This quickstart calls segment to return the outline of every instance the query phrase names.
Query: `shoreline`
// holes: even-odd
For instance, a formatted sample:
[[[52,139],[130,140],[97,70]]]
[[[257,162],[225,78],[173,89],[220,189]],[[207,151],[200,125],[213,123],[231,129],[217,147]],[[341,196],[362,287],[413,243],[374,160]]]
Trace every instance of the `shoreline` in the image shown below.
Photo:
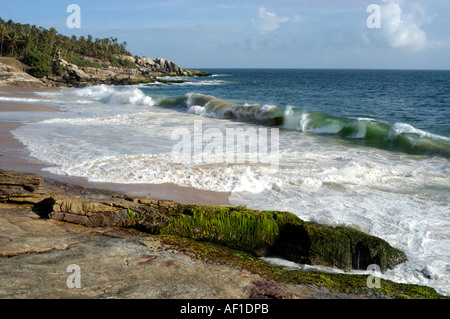
[[[6,121],[0,120],[0,168],[42,175],[44,177],[67,183],[90,188],[95,188],[123,193],[127,195],[144,196],[167,200],[172,200],[184,204],[208,205],[217,206],[232,206],[228,199],[230,194],[226,192],[217,192],[197,189],[189,187],[184,187],[173,184],[129,184],[98,182],[91,182],[85,178],[72,176],[64,176],[53,174],[44,170],[44,169],[52,166],[35,160],[28,156],[26,148],[12,135],[11,131],[16,129],[24,124],[19,121]],[[23,103],[11,101],[0,101],[0,114],[3,112],[62,112],[59,110],[48,106],[29,103]],[[60,88],[31,88],[9,87],[0,87],[0,97],[36,98],[40,100],[40,96],[33,94],[34,92],[53,91],[60,90]]]

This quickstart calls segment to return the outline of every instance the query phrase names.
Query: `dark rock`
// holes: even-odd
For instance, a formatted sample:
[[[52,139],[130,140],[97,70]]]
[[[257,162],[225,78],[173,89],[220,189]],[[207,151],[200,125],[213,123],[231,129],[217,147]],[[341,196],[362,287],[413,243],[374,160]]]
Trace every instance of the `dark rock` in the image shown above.
[[[406,261],[406,257],[404,253],[399,250],[392,247],[385,241],[377,237],[369,235],[354,229],[343,227],[334,227],[321,225],[314,223],[307,223],[302,221],[294,224],[290,223],[286,224],[281,230],[279,240],[275,246],[273,252],[293,261],[307,264],[332,266],[347,270],[352,269],[361,269],[366,270],[368,265],[373,264],[377,264],[383,273],[386,269],[395,267],[399,263]]]

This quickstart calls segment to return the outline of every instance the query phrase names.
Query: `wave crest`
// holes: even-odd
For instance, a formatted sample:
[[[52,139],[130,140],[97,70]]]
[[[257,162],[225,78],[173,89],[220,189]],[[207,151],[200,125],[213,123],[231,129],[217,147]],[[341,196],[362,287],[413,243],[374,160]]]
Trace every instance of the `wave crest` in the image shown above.
[[[336,116],[319,112],[308,112],[299,108],[290,106],[283,108],[274,105],[240,104],[230,101],[199,93],[191,93],[178,97],[153,98],[144,94],[138,87],[115,87],[104,85],[97,85],[75,90],[75,96],[104,103],[141,105],[146,106],[157,106],[171,108],[180,108],[189,113],[207,117],[237,120],[245,122],[279,127],[284,129],[295,130],[302,132],[335,137],[351,141],[357,144],[420,155],[438,155],[450,157],[450,138],[437,135],[418,129],[406,123],[389,123],[368,118],[356,118],[341,116]]]
[[[149,96],[145,95],[141,90],[136,87],[132,87],[120,88],[110,86],[101,84],[103,85],[90,86],[76,90],[75,93],[78,97],[86,98],[104,103],[113,104],[127,104],[149,106],[153,106],[156,104],[153,99]]]
[[[246,122],[263,124],[268,125],[281,125],[283,120],[283,110],[277,106],[269,105],[247,104],[240,105],[229,101],[217,98],[213,96],[196,93],[189,93],[184,96],[177,98],[169,97],[158,102],[158,105],[165,107],[185,107],[188,113],[209,117],[225,119],[235,119]]]
[[[347,140],[363,145],[413,154],[428,155],[442,155],[450,158],[450,139],[421,130],[405,123],[389,123],[369,118],[357,118],[337,116],[319,112],[309,112],[288,105],[285,109],[272,105],[244,104],[242,105],[208,95],[197,93],[189,93],[185,96],[175,98],[171,97],[160,100],[157,105],[168,107],[182,107],[189,113],[209,117],[227,119],[235,119],[245,122],[276,126],[286,129],[321,135],[326,135]]]
[[[356,143],[374,147],[404,152],[411,154],[424,155],[442,155],[446,157],[450,157],[450,139],[446,137],[433,134],[416,128],[411,125],[404,123],[399,123],[389,124],[389,123],[368,118],[362,118],[340,117],[318,112],[309,113],[297,109],[293,111],[292,109],[286,111],[285,115],[290,119],[286,121],[285,128],[301,130],[302,132],[334,136],[352,141]]]

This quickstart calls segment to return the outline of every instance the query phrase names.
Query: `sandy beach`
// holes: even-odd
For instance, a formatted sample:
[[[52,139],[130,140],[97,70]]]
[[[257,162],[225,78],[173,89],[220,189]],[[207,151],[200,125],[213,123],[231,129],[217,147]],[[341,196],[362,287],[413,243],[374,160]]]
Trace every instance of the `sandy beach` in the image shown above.
[[[228,198],[230,193],[208,191],[202,190],[170,184],[133,184],[101,183],[91,182],[84,178],[71,177],[52,174],[44,170],[48,165],[33,159],[28,156],[28,152],[20,142],[12,135],[11,131],[20,127],[23,123],[2,120],[1,112],[60,112],[60,110],[43,105],[23,103],[18,103],[10,101],[0,101],[0,168],[39,174],[45,177],[55,179],[62,182],[74,184],[85,187],[98,188],[133,195],[171,200],[184,204],[209,205],[230,205]],[[58,88],[50,88],[46,89],[13,87],[0,87],[0,97],[29,98],[38,99],[42,97],[33,93],[37,92],[61,90]]]

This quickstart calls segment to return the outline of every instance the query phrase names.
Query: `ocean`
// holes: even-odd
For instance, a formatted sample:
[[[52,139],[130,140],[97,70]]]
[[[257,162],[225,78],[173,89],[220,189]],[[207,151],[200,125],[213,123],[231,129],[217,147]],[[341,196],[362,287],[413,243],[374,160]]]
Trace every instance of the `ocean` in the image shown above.
[[[417,284],[433,287],[441,294],[450,295],[450,71],[254,69],[206,69],[214,75],[207,77],[177,78],[186,82],[169,84],[160,82],[130,86],[90,86],[82,88],[64,88],[59,91],[41,93],[35,98],[17,98],[17,102],[49,105],[65,112],[57,113],[38,112],[30,113],[3,113],[4,120],[21,120],[25,125],[13,131],[14,136],[24,144],[31,158],[49,165],[46,170],[58,175],[83,177],[95,182],[133,183],[170,183],[207,190],[230,192],[230,203],[256,209],[290,211],[305,220],[334,226],[341,225],[352,227],[382,238],[406,253],[408,261],[378,276],[398,282]]]

